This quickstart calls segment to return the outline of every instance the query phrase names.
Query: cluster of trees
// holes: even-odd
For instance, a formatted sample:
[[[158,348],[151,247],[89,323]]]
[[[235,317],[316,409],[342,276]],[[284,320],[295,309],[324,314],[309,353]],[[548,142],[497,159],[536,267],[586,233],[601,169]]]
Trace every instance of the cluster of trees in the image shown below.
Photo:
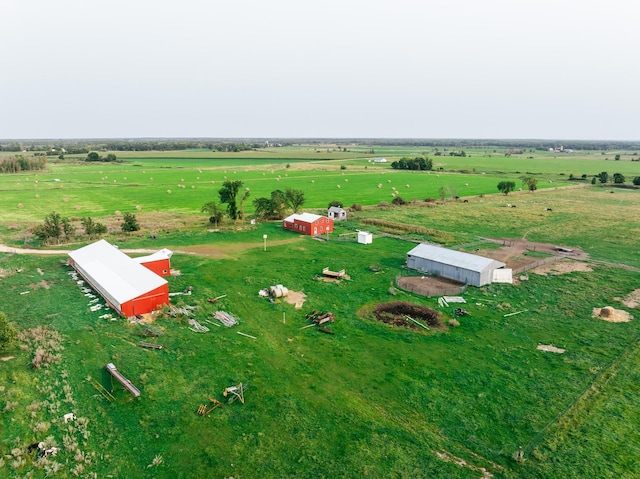
[[[624,184],[626,180],[625,176],[620,173],[614,173],[613,177],[610,178],[610,175],[606,171],[600,172],[595,178],[599,180],[601,184],[607,184],[611,178],[614,184]]]
[[[305,202],[304,193],[302,190],[298,190],[287,188],[284,192],[281,190],[275,190],[271,192],[270,197],[263,197],[255,199],[253,202],[255,209],[255,213],[258,218],[269,219],[281,219],[285,217],[286,211],[290,209],[296,214]]]
[[[76,236],[77,229],[68,217],[63,217],[56,212],[52,212],[45,217],[44,222],[34,228],[33,233],[42,243],[49,244],[56,244],[63,240],[70,240]],[[90,238],[94,238],[107,233],[108,229],[106,225],[96,221],[90,217],[84,217],[79,220],[86,235]],[[131,213],[125,213],[121,225],[122,232],[131,232],[141,230],[136,216]]]
[[[24,158],[21,154],[14,157],[10,157],[0,160],[0,173],[17,173],[23,171],[44,170],[47,164],[47,160],[46,156],[41,156],[30,158]]]
[[[222,188],[218,191],[220,203],[226,204],[226,213],[234,221],[238,220],[242,221],[244,218],[244,204],[250,195],[250,189],[246,188],[240,193],[244,183],[240,180],[228,180],[223,183]],[[218,225],[224,216],[224,211],[221,205],[214,200],[203,205],[201,211],[209,214],[209,221],[213,224]]]
[[[107,156],[102,156],[96,152],[94,151],[90,151],[92,152],[89,152],[85,161],[90,162],[113,162],[117,161],[117,158],[115,154],[111,153],[106,155]]]
[[[432,160],[423,156],[424,157],[414,157],[416,158],[403,157],[398,160],[391,163],[391,167],[394,169],[405,170],[432,170],[433,166]]]
[[[203,205],[201,211],[209,215],[209,222],[216,225],[220,224],[226,213],[229,218],[235,221],[244,219],[244,205],[250,194],[249,188],[243,189],[243,182],[239,180],[226,180],[218,192],[219,202],[214,200]],[[305,202],[304,191],[288,188],[284,191],[280,190],[271,191],[270,197],[256,198],[253,202],[256,217],[266,219],[283,219],[286,211],[290,209],[297,213]]]

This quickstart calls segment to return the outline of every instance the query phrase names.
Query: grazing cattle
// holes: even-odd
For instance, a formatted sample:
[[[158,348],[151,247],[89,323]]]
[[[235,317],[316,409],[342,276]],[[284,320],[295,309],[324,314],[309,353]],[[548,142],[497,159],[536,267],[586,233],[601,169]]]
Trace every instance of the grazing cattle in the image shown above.
[[[29,453],[30,453],[36,450],[41,449],[43,448],[44,444],[43,442],[38,442],[30,445],[29,445],[27,449]]]
[[[52,447],[49,449],[45,449],[42,454],[43,457],[46,457],[50,455],[53,456],[57,455],[57,453],[59,449],[56,447]]]
[[[552,208],[546,208],[546,211],[553,211]]]
[[[469,202],[466,198],[464,201],[463,199],[463,203],[468,203]]]
[[[63,418],[65,423],[67,423],[76,419],[76,417],[74,413],[68,413],[63,416]]]
[[[506,207],[511,208],[512,206],[512,205],[508,203],[507,202]]]

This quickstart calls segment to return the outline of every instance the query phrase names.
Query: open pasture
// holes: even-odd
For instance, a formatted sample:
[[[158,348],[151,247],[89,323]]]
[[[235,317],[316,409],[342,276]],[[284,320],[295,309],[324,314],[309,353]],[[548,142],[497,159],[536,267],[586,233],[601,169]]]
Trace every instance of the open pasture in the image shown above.
[[[365,158],[348,165],[346,170],[341,170],[342,161],[286,162],[282,161],[266,162],[233,158],[224,160],[188,158],[155,160],[138,158],[120,163],[75,163],[61,162],[51,163],[47,172],[32,172],[10,175],[0,175],[0,206],[4,210],[3,223],[24,225],[40,221],[52,210],[69,217],[93,216],[100,217],[112,215],[117,211],[126,212],[162,211],[168,213],[188,215],[200,215],[200,208],[204,203],[218,198],[217,193],[225,180],[241,180],[252,193],[244,209],[248,215],[253,211],[252,199],[268,195],[272,190],[290,188],[303,190],[306,198],[305,207],[314,209],[323,208],[331,201],[338,200],[349,206],[354,203],[370,205],[391,201],[396,195],[408,200],[441,197],[440,188],[446,188],[446,197],[459,196],[463,197],[495,193],[497,183],[506,177],[514,180],[521,188],[520,175],[514,173],[501,176],[486,174],[462,174],[445,171],[413,172],[392,170],[389,164],[369,164]],[[539,189],[566,184],[560,176],[541,175],[539,182]]]
[[[320,166],[297,163],[239,168],[113,165],[65,165],[44,175],[47,188],[34,192],[19,175],[2,176],[2,235],[11,238],[10,224],[31,225],[53,210],[81,217],[70,197],[94,199],[95,216],[110,217],[116,210],[137,212],[141,219],[176,221],[155,241],[144,230],[119,243],[118,235],[109,238],[122,247],[173,248],[172,266],[181,273],[168,279],[172,293],[194,286],[192,295],[173,297],[173,304],[198,306],[196,318],[212,330],[205,334],[191,332],[185,319],[157,319],[154,325],[165,333],[155,340],[164,350],[138,348],[142,326],[100,318],[68,273],[65,256],[43,257],[0,253],[0,308],[23,330],[46,324],[64,335],[60,361],[37,371],[29,366],[34,350],[11,349],[0,356],[15,358],[0,362],[1,454],[0,477],[45,477],[55,467],[57,477],[234,477],[238,478],[327,477],[557,478],[639,476],[636,395],[640,366],[638,313],[621,302],[638,287],[637,233],[640,229],[638,191],[586,186],[559,188],[558,176],[536,193],[493,194],[498,180],[518,177],[515,172],[498,175],[396,172],[369,164],[367,169],[326,160]],[[446,324],[454,309],[439,306],[437,300],[389,289],[404,266],[407,252],[423,237],[398,231],[400,238],[375,237],[371,246],[338,240],[338,235],[360,229],[383,230],[363,223],[368,217],[440,231],[450,246],[471,250],[485,244],[482,237],[520,238],[582,248],[590,254],[590,271],[543,275],[532,272],[519,284],[470,288],[464,293],[469,314],[442,332],[397,328],[372,320],[368,312],[377,304],[401,299],[439,310]],[[245,181],[254,198],[287,186],[304,190],[309,206],[321,208],[334,199],[367,205],[392,200],[391,193],[419,190],[425,196],[437,197],[440,186],[452,185],[469,203],[451,200],[416,206],[365,209],[337,228],[330,241],[321,242],[286,231],[276,222],[211,231],[198,209],[215,194],[225,176]],[[136,400],[116,385],[112,402],[103,399],[91,382],[113,388],[104,365],[112,361],[143,393]],[[196,415],[199,405],[221,397],[223,388],[248,382],[245,404],[226,405],[204,417]],[[277,283],[308,296],[302,308],[258,298],[258,290]],[[25,446],[49,436],[61,448],[55,463],[35,465]],[[332,335],[306,328],[305,314],[313,310],[332,311],[336,316]],[[592,308],[608,305],[627,310],[636,318],[628,323],[610,323],[592,317]],[[233,328],[214,327],[206,322],[217,308],[238,315],[241,324]],[[13,207],[4,197],[38,193],[49,208]],[[324,267],[346,269],[352,280],[332,284],[315,280]],[[71,411],[89,423],[63,424],[62,415]],[[560,355],[535,349],[541,343],[567,350]],[[512,460],[521,445],[525,462]],[[215,306],[206,300],[226,293]],[[262,234],[268,234],[267,251],[263,251]],[[126,181],[142,186],[121,186]]]

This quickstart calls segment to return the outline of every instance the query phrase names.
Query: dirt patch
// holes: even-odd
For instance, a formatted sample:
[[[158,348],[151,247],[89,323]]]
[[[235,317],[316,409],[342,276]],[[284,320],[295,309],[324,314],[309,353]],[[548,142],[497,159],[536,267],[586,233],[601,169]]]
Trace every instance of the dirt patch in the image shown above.
[[[427,296],[456,295],[460,293],[463,284],[446,278],[433,276],[406,276],[398,279],[398,287],[402,289]]]
[[[565,352],[567,350],[560,348],[558,348],[552,345],[548,345],[538,344],[537,348],[535,349],[539,350],[556,353],[561,354]]]
[[[476,472],[481,473],[481,479],[490,479],[495,476],[485,468],[477,466],[470,464],[465,460],[450,453],[446,452],[436,452],[436,456],[441,460],[445,462],[449,462],[454,463],[461,467],[470,469]]]
[[[28,287],[34,290],[36,290],[40,288],[49,289],[50,289],[50,286],[48,282],[44,280],[34,284],[30,284]]]
[[[533,251],[566,258],[570,258],[580,260],[586,260],[589,258],[588,254],[578,248],[571,247],[571,252],[564,252],[558,251],[558,245],[543,243],[532,242],[525,239],[497,239],[485,238],[495,243],[504,245],[497,249],[479,249],[472,253],[505,263],[507,268],[517,269],[531,264],[542,259],[524,255],[527,251]]]
[[[290,304],[294,304],[296,309],[300,309],[304,303],[306,298],[305,294],[301,292],[297,292],[289,290],[288,295],[284,297],[285,301]]]
[[[445,329],[439,313],[433,309],[407,302],[402,302],[398,301],[396,302],[380,304],[375,307],[372,314],[376,320],[395,326],[418,330],[423,329],[419,325],[407,318],[408,317],[430,328]]]
[[[568,260],[560,260],[555,262],[539,266],[531,270],[531,272],[541,275],[559,275],[574,272],[590,272],[594,270],[586,263],[580,261]]]
[[[315,280],[320,281],[332,283],[339,283],[343,280],[349,280],[352,278],[348,275],[346,274],[339,278],[335,277],[323,276],[318,276],[314,277]]]
[[[626,306],[630,308],[636,308],[639,304],[640,306],[640,289],[637,289],[632,292],[626,297],[622,301],[622,303]]]
[[[606,321],[611,322],[628,322],[633,318],[628,312],[621,310],[617,310],[609,306],[606,306],[602,308],[593,308],[593,317]]]

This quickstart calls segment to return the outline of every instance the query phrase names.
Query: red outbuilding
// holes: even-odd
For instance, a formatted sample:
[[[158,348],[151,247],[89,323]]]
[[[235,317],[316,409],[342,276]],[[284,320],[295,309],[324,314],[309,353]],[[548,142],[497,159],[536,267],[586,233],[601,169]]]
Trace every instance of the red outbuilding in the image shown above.
[[[100,240],[96,242],[69,253],[69,263],[91,287],[102,296],[109,306],[125,317],[149,313],[163,305],[169,304],[168,282],[149,268],[144,266],[104,240]]]
[[[323,216],[307,213],[303,213],[299,214],[293,214],[283,220],[283,224],[284,228],[296,232],[307,235],[318,235],[332,233],[334,229],[334,223],[333,219]]]
[[[170,276],[170,259],[173,253],[168,249],[164,248],[150,255],[133,258],[133,260],[162,277]]]

